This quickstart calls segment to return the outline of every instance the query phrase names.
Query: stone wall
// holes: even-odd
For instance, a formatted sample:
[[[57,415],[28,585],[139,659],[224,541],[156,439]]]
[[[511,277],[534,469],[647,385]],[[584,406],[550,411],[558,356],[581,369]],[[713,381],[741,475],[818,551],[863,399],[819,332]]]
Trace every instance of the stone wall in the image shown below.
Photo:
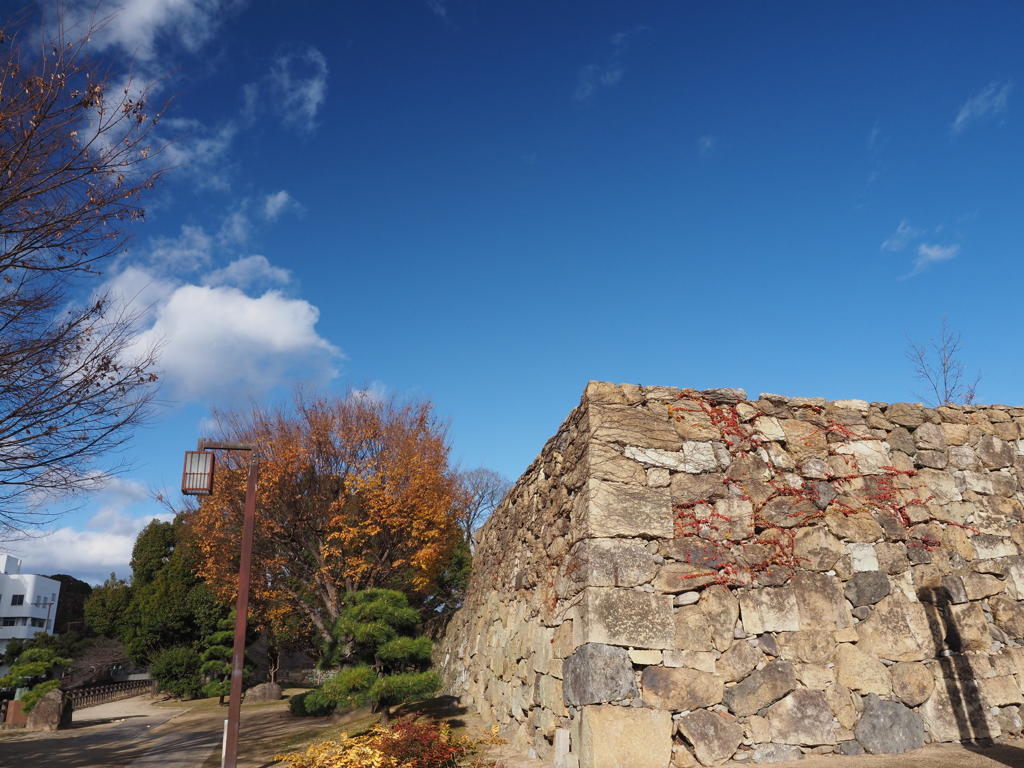
[[[930,743],[1020,736],[1024,683],[1024,524],[1024,409],[1001,406],[940,407],[763,395],[750,402],[742,390],[695,391],[590,382],[581,401],[481,531],[465,605],[452,620],[437,653],[448,691],[500,728],[515,748],[568,768],[715,765],[728,761],[771,762],[813,753],[899,753]]]

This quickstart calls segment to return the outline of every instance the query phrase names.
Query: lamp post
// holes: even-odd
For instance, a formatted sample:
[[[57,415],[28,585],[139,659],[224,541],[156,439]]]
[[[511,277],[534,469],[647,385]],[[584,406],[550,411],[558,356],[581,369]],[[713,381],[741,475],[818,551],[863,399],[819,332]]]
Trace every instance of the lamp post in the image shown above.
[[[208,441],[201,438],[198,442],[197,450],[186,452],[182,480],[182,493],[186,495],[210,495],[213,489],[214,457],[212,450],[233,450],[250,451],[244,512],[234,638],[229,708],[222,764],[222,768],[236,768],[238,749],[246,629],[251,568],[259,458],[256,444]]]

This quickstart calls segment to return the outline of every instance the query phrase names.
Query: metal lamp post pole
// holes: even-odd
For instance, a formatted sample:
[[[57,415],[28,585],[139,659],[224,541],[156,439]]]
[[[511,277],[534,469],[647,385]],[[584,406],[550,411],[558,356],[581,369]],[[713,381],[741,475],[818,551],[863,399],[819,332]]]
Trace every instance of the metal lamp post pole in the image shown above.
[[[231,684],[229,698],[229,708],[223,764],[223,768],[236,768],[239,738],[245,643],[251,569],[258,475],[258,455],[256,443],[244,443],[215,442],[200,439],[198,443],[198,451],[213,450],[243,450],[252,452],[248,467],[246,496],[244,511],[234,637]]]

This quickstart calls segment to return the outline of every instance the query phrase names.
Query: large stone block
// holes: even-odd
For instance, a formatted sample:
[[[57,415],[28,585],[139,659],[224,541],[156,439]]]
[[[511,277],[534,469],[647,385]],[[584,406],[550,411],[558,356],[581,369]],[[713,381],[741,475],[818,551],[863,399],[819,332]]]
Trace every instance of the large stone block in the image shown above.
[[[857,691],[863,694],[875,693],[884,696],[889,696],[892,690],[892,684],[889,671],[874,655],[867,653],[857,646],[845,643],[838,646],[836,652],[835,671],[837,682],[845,688]]]
[[[589,705],[584,707],[581,714],[579,754],[580,768],[667,768],[672,756],[672,736],[673,724],[670,711],[641,708],[630,708],[606,705]]]
[[[1019,602],[1005,597],[994,597],[989,601],[995,625],[1001,629],[1010,637],[1016,639],[1024,637],[1024,609]]]
[[[58,689],[49,692],[38,701],[28,716],[26,724],[26,730],[33,731],[54,731],[67,729],[71,727],[73,706],[71,701],[62,690]]]
[[[723,681],[718,675],[687,668],[671,668],[650,666],[644,669],[641,681],[643,701],[650,707],[678,712],[708,707],[720,703],[723,695]]]
[[[684,441],[678,451],[667,451],[662,449],[633,446],[626,446],[623,453],[627,457],[648,466],[659,467],[673,471],[694,474],[716,472],[720,467],[713,445],[708,442]]]
[[[716,649],[720,651],[725,651],[732,645],[734,638],[734,629],[739,613],[739,607],[737,599],[728,588],[722,585],[713,585],[703,591],[698,605],[707,618],[711,627],[713,641]]]
[[[732,688],[726,689],[723,700],[734,715],[741,717],[754,714],[790,693],[798,686],[794,667],[790,662],[777,660],[768,664],[762,669],[754,672],[744,680]]]
[[[759,635],[768,632],[795,631],[800,629],[795,590],[791,587],[778,587],[749,590],[742,590],[737,593],[743,626],[747,633]]]
[[[656,575],[658,568],[654,554],[648,550],[642,541],[626,539],[587,539],[578,543],[570,552],[570,577],[579,579],[585,586],[604,587],[634,587],[648,582]]]
[[[697,604],[681,607],[674,617],[675,629],[675,649],[694,652],[709,652],[714,650],[714,645],[712,629],[707,617]]]
[[[921,663],[909,662],[900,662],[889,668],[891,676],[893,694],[908,706],[913,707],[919,706],[930,697],[934,687],[934,676],[928,667]]]
[[[782,658],[789,661],[814,664],[826,664],[832,661],[836,646],[834,637],[835,633],[831,631],[813,630],[803,630],[795,632],[780,633],[775,636]]]
[[[796,532],[794,542],[794,554],[803,568],[815,571],[826,571],[832,568],[843,553],[842,545],[823,525],[804,527]]]
[[[591,442],[587,449],[586,462],[581,462],[580,469],[585,470],[589,468],[590,476],[597,479],[623,483],[646,484],[646,474],[642,465],[633,460],[628,458],[611,446],[596,442]],[[572,483],[573,487],[577,487],[579,483]]]
[[[929,699],[918,709],[933,742],[947,742],[996,738],[1001,732],[998,723],[982,700],[978,682],[970,679],[953,680],[945,679],[936,685]]]
[[[962,605],[954,605],[948,606],[949,618],[947,625],[947,641],[952,649],[962,651],[987,651],[991,644],[991,639],[986,618],[982,609],[978,603],[969,603]]]
[[[576,539],[625,537],[629,538],[646,537],[671,538],[673,534],[673,519],[670,494],[668,488],[653,488],[646,486],[621,484],[598,480],[592,478],[578,495],[576,503]]]
[[[623,648],[589,642],[581,646],[562,663],[562,685],[563,699],[566,706],[576,706],[612,702],[639,695],[634,676],[632,664],[627,651]]]
[[[852,617],[846,603],[841,584],[837,578],[823,573],[805,572],[796,572],[792,581],[797,607],[800,629],[807,630],[835,630],[847,628],[853,625]]]
[[[751,673],[759,662],[764,658],[763,651],[747,642],[738,642],[733,644],[731,648],[722,654],[715,664],[715,670],[722,678],[724,682],[733,682],[741,680]]]
[[[256,685],[245,691],[243,705],[267,702],[272,701],[279,701],[282,697],[282,691],[281,686],[276,683],[267,682]]]
[[[709,565],[678,562],[669,562],[662,566],[653,582],[654,589],[661,594],[677,594],[683,592],[689,592],[712,583],[719,578],[719,571]]]
[[[656,448],[672,451],[680,450],[682,440],[665,416],[653,413],[646,409],[629,406],[591,403],[589,407],[589,418],[592,440],[600,442]]]
[[[815,690],[802,689],[794,691],[768,708],[767,717],[771,722],[772,742],[804,746],[816,746],[836,743],[832,723],[833,715],[823,691]]]
[[[734,754],[744,736],[744,728],[738,723],[706,710],[699,710],[682,717],[679,722],[679,731],[693,746],[697,758],[704,766],[713,766],[722,764]]]
[[[928,657],[918,642],[908,621],[908,616],[911,609],[909,601],[902,592],[893,592],[877,603],[868,618],[857,625],[858,645],[860,649],[874,656],[893,661],[921,661]]]
[[[599,643],[645,649],[675,649],[675,626],[670,598],[641,591],[610,588],[587,587],[577,608],[578,620],[574,622],[574,644],[578,646],[587,643]]]
[[[923,747],[925,743],[922,717],[898,702],[883,701],[873,693],[864,698],[864,710],[855,730],[856,739],[870,754],[900,754]]]

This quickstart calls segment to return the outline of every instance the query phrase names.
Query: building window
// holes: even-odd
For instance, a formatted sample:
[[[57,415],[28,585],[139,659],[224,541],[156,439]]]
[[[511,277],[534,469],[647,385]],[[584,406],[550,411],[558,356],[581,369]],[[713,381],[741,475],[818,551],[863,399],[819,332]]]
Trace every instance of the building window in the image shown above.
[[[9,626],[16,626],[16,619],[13,617],[4,617],[2,620],[2,626],[6,627]]]
[[[24,604],[24,595],[12,595],[11,604],[13,606],[19,606]]]
[[[34,627],[41,628],[45,627],[46,623],[44,619],[32,618],[31,621],[31,626]]]

